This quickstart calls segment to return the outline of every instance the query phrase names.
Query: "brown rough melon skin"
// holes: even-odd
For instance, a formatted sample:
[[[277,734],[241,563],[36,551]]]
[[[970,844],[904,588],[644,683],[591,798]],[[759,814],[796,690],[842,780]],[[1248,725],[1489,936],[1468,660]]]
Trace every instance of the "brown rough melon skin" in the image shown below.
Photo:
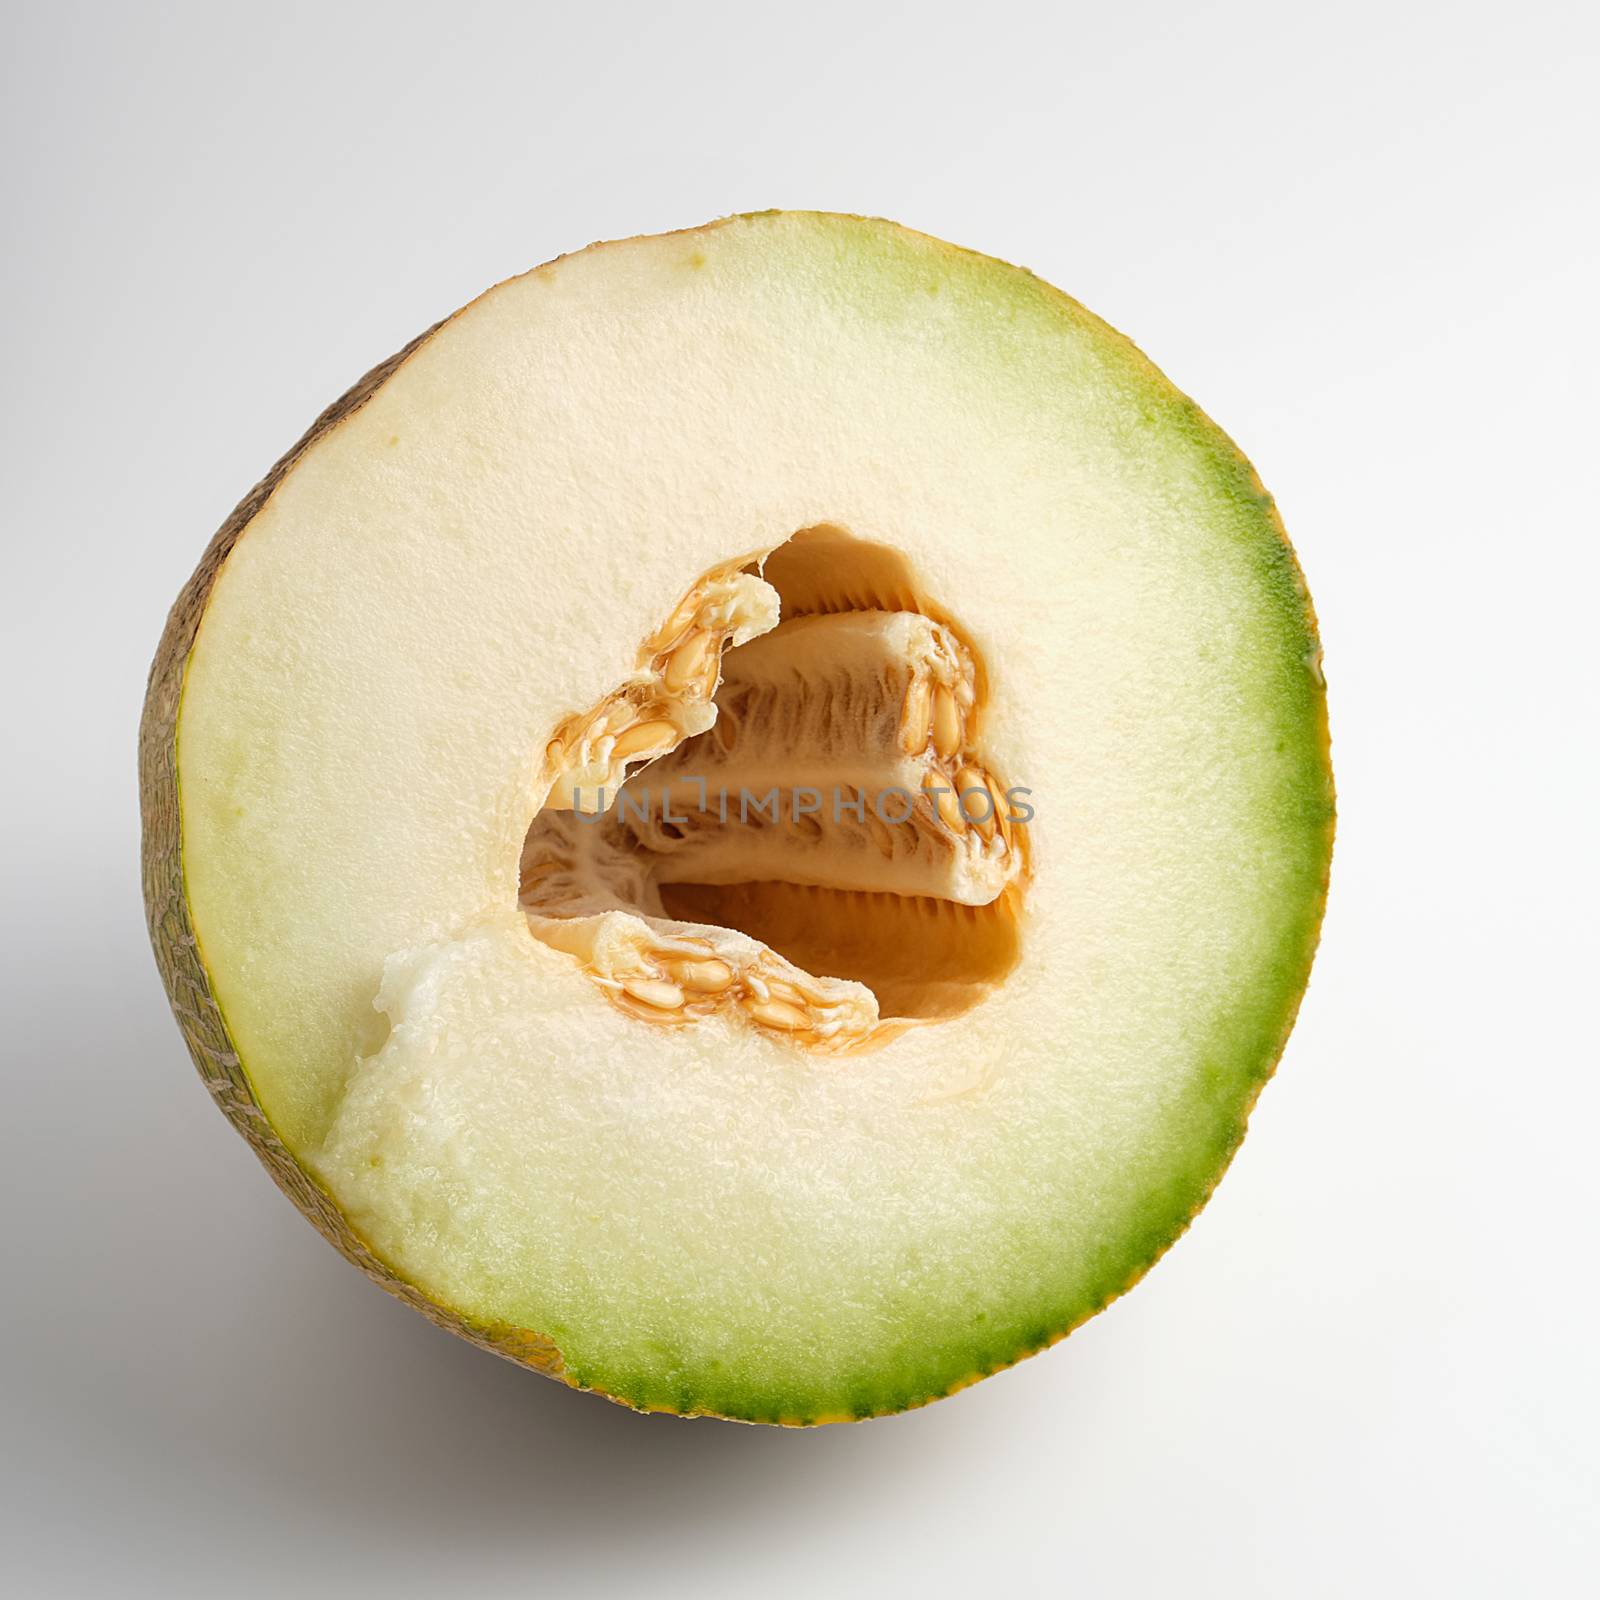
[[[311,446],[359,408],[441,324],[437,324],[366,375],[320,415],[303,437],[278,461],[218,530],[171,610],[151,670],[138,739],[142,831],[142,880],[148,927],[156,960],[177,1022],[200,1076],[224,1115],[248,1143],[276,1183],[330,1243],[383,1288],[442,1327],[494,1353],[545,1374],[566,1380],[560,1352],[551,1340],[531,1330],[477,1325],[433,1302],[379,1259],[279,1139],[254,1095],[217,1004],[190,919],[184,887],[175,733],[188,660],[213,584],[236,543],[284,477]]]

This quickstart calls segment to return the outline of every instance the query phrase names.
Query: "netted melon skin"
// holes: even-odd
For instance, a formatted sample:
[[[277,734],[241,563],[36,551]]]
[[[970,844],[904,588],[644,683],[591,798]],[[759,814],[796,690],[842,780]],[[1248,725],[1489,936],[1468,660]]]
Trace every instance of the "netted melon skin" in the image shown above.
[[[176,1021],[201,1079],[225,1117],[248,1144],[277,1185],[330,1244],[388,1292],[444,1328],[493,1353],[550,1376],[564,1378],[561,1356],[552,1342],[532,1330],[482,1327],[433,1302],[379,1259],[282,1142],[258,1103],[215,998],[190,917],[184,885],[178,786],[176,729],[186,667],[212,586],[232,550],[283,477],[321,437],[358,409],[441,323],[371,370],[323,413],[234,510],[218,530],[172,608],[152,665],[140,729],[138,754],[142,827],[142,881],[147,924],[155,957]]]
[[[567,1370],[557,1343],[538,1330],[477,1322],[435,1302],[381,1258],[283,1142],[257,1098],[221,1013],[190,916],[185,889],[178,785],[177,726],[188,662],[213,586],[235,546],[286,475],[313,446],[361,408],[451,317],[438,322],[370,371],[327,408],[239,504],[217,531],[170,611],[151,669],[138,740],[142,844],[142,879],[147,923],[156,962],[181,1034],[211,1097],[281,1189],[326,1240],[384,1290],[454,1335],[514,1363],[637,1411],[799,1427],[862,1420],[918,1407],[951,1395],[1054,1345],[1136,1285],[1187,1229],[1221,1180],[1244,1136],[1254,1102],[1276,1068],[1295,1022],[1320,936],[1335,830],[1334,787],[1318,625],[1301,569],[1274,503],[1243,454],[1199,408],[1185,401],[1194,429],[1209,434],[1225,467],[1250,489],[1264,523],[1276,535],[1304,606],[1304,631],[1318,666],[1315,730],[1319,776],[1326,798],[1320,894],[1307,911],[1308,935],[1295,961],[1296,976],[1276,1047],[1249,1092],[1209,1181],[1188,1214],[1150,1243],[1149,1253],[1120,1284],[1058,1328],[1041,1329],[1010,1356],[965,1373],[935,1392],[909,1392],[852,1411],[833,1414],[798,1412],[787,1395],[758,1399],[739,1411],[677,1406],[579,1383]],[[1086,313],[1059,290],[1039,285],[1083,317]],[[736,217],[682,233],[702,233],[745,219]],[[933,240],[952,256],[972,253]]]

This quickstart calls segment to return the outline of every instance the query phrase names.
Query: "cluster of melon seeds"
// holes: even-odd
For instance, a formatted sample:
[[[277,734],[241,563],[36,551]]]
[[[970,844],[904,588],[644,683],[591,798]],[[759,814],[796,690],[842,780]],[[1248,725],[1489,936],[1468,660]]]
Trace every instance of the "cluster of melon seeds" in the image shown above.
[[[548,797],[525,840],[519,896],[536,936],[573,955],[616,1005],[643,1021],[682,1026],[722,1014],[831,1054],[869,1049],[913,1023],[953,1014],[980,999],[1016,958],[1015,917],[1026,868],[1025,809],[981,755],[980,669],[972,651],[950,624],[922,611],[907,592],[867,593],[796,615],[759,572],[730,564],[703,576],[639,650],[637,673],[593,709],[564,719],[545,750]]]
[[[618,811],[640,844],[653,854],[657,883],[736,883],[768,878],[832,888],[927,896],[975,905],[992,903],[1022,872],[1011,799],[974,749],[977,673],[971,654],[947,626],[916,612],[874,609],[795,617],[728,656],[710,736],[677,747],[633,784],[649,805],[624,790]]]
[[[619,906],[585,916],[542,913],[536,891],[523,897],[533,930],[550,945],[573,953],[609,998],[629,1015],[657,1024],[685,1025],[718,1015],[738,1019],[828,1053],[846,1053],[882,1043],[892,1031],[881,1023],[873,991],[859,983],[811,974],[758,941],[729,927],[683,923],[662,915],[643,916]]]
[[[708,573],[690,589],[660,628],[641,646],[636,673],[594,709],[565,719],[552,735],[544,754],[550,786],[544,810],[582,809],[586,801],[592,808],[600,790],[614,796],[632,765],[654,758],[711,727],[716,715],[712,702],[718,683],[723,649],[741,644],[776,625],[779,601],[774,590],[757,576],[733,564]]]

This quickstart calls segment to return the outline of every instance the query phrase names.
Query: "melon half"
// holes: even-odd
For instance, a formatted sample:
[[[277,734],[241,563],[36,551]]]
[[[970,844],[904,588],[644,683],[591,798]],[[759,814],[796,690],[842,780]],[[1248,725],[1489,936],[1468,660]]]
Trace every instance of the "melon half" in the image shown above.
[[[141,739],[146,898],[156,954],[182,1031],[212,1093],[284,1189],[347,1257],[433,1320],[507,1357],[637,1407],[789,1424],[864,1417],[932,1400],[1052,1342],[1130,1286],[1184,1229],[1224,1170],[1286,1038],[1308,975],[1325,895],[1334,814],[1318,637],[1303,580],[1269,498],[1234,445],[1118,334],[1029,273],[876,220],[779,212],[588,249],[497,287],[424,335],[339,400],[229,518],[174,608],[153,671]]]

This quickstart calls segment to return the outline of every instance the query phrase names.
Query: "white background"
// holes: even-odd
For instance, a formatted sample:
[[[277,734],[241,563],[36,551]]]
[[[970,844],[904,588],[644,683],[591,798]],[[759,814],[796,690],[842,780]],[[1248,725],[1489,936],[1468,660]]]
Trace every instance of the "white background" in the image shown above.
[[[5,1047],[0,1585],[19,1595],[627,1594],[1570,1595],[1593,1591],[1597,1549],[1595,892],[1596,22],[1578,4],[1180,5],[304,5],[7,5],[4,28],[4,522],[9,776],[3,790]],[[1197,1226],[1143,1286],[1057,1350],[923,1413],[801,1434],[636,1417],[501,1364],[434,1330],[346,1268],[277,1195],[195,1081],[148,955],[139,907],[134,741],[146,670],[166,609],[217,522],[329,398],[422,327],[499,278],[583,243],[775,205],[879,213],[1034,268],[1127,331],[1243,444],[1280,500],[1324,622],[1342,821],[1324,946],[1297,1032],[1232,1173]]]

